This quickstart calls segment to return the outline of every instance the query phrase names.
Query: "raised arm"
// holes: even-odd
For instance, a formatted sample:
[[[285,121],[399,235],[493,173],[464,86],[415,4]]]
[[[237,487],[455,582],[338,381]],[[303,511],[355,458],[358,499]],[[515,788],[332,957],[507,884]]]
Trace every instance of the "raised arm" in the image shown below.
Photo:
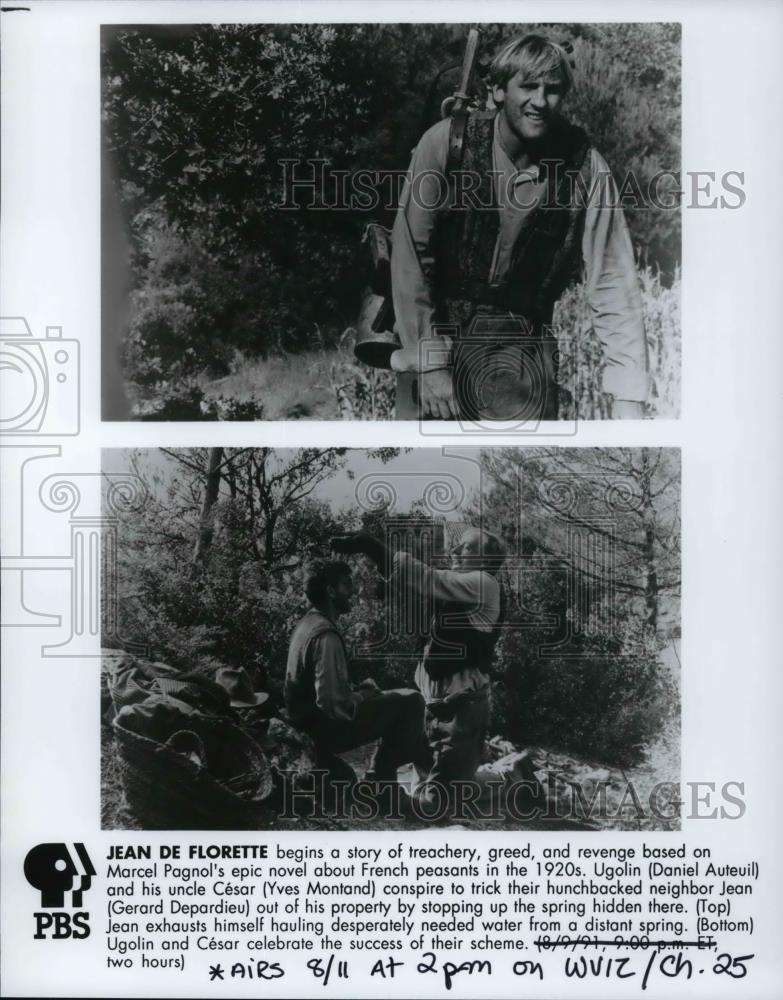
[[[488,629],[498,620],[500,613],[500,589],[497,580],[490,574],[481,570],[459,571],[433,568],[407,553],[402,552],[394,555],[392,562],[392,586],[397,585],[424,597],[431,597],[437,602],[447,603],[462,608],[478,628]]]

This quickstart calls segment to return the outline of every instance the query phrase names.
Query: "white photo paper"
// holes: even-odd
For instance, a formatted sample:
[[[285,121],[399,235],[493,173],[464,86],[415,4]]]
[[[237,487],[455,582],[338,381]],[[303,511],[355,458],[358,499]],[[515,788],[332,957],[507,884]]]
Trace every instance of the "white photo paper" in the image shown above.
[[[781,131],[780,5],[715,3],[408,4],[11,0],[2,7],[2,202],[0,322],[0,482],[2,486],[2,992],[4,996],[275,997],[778,997],[781,989],[779,730],[780,485]]]

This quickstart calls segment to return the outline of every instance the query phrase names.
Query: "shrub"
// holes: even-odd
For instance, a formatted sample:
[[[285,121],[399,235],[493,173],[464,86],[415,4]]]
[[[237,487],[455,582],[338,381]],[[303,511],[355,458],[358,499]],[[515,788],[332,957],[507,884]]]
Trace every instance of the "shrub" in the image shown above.
[[[638,765],[649,742],[656,737],[677,708],[676,691],[660,658],[659,642],[652,636],[637,635],[632,647],[623,649],[614,639],[601,635],[576,639],[566,657],[543,647],[553,639],[539,630],[506,630],[499,641],[493,685],[492,730],[522,745],[535,745],[572,752],[622,766]],[[549,612],[562,613],[562,607],[551,606]]]
[[[560,419],[602,419],[611,415],[611,402],[602,392],[604,361],[603,348],[589,323],[589,308],[582,284],[568,289],[554,308],[553,331],[561,345],[561,386]],[[652,417],[678,417],[680,408],[680,383],[681,337],[680,306],[681,283],[678,271],[671,285],[664,284],[659,274],[647,267],[639,269],[643,314],[648,351],[652,387],[646,415]]]
[[[133,242],[131,319],[126,360],[126,377],[145,394],[161,384],[226,373],[235,348],[250,357],[314,349],[316,325],[331,345],[353,320],[365,277],[356,262],[361,232],[372,214],[365,211],[280,210],[284,200],[282,161],[322,160],[329,171],[393,171],[406,167],[412,146],[434,119],[443,90],[453,90],[464,47],[464,24],[255,24],[107,26],[103,34],[103,116],[105,147]],[[576,44],[577,81],[565,113],[584,126],[619,180],[632,171],[642,188],[661,168],[677,170],[680,160],[680,30],[678,24],[495,24],[483,24],[482,62],[512,33],[537,29]],[[669,287],[681,256],[678,211],[627,209],[633,243],[641,260]],[[335,373],[339,415],[383,418],[390,406],[390,376],[358,369]],[[583,416],[603,414],[605,407],[588,387],[578,405]],[[382,205],[372,215],[389,224],[395,205],[380,182]],[[659,380],[659,406],[675,405],[674,386]],[[320,191],[328,204],[333,193]]]

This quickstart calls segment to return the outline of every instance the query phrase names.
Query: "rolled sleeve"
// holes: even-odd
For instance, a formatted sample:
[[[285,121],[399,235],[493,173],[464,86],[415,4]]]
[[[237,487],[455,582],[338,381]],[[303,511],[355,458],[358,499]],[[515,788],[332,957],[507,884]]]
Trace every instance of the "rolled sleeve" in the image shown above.
[[[462,607],[473,625],[481,631],[489,631],[500,617],[500,591],[498,581],[490,574],[480,570],[457,571],[433,568],[407,553],[396,553],[393,563],[393,579],[401,586],[421,595],[431,596],[434,600]]]
[[[450,119],[444,119],[428,130],[422,137],[414,152],[392,232],[391,278],[397,332],[404,348],[418,349],[419,340],[431,337],[434,312],[432,285],[435,264],[433,243],[438,211],[447,197],[446,168]]]
[[[585,266],[585,288],[592,315],[593,329],[604,347],[606,365],[603,380],[603,390],[620,400],[646,402],[649,391],[649,367],[640,288],[629,231],[619,199],[619,193],[605,160],[595,150],[592,155],[592,169],[595,180],[586,212],[582,247]]]

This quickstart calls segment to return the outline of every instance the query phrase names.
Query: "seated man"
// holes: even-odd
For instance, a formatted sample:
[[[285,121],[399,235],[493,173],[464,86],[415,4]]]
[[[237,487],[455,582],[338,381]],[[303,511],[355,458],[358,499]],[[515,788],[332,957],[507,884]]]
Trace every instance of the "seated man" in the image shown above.
[[[295,627],[290,641],[284,691],[285,700],[291,722],[313,738],[321,762],[327,762],[333,755],[379,740],[366,780],[375,781],[396,781],[398,767],[407,763],[427,767],[429,752],[423,729],[424,700],[416,690],[404,689],[383,691],[369,678],[354,688],[349,679],[346,647],[336,622],[339,616],[350,611],[353,586],[350,567],[343,561],[319,561],[311,566],[306,585],[306,595],[312,606]]]

